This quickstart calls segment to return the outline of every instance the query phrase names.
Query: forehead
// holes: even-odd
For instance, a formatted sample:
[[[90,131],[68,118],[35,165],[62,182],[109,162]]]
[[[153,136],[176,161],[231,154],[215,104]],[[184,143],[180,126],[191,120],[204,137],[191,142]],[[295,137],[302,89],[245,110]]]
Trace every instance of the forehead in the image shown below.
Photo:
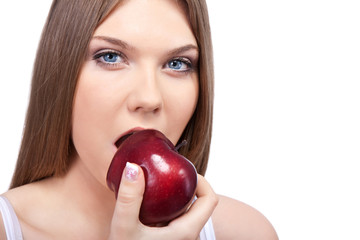
[[[114,10],[96,30],[94,35],[104,35],[129,41],[133,44],[143,44],[155,39],[163,43],[166,42],[171,42],[175,45],[184,44],[184,43],[197,45],[196,41],[191,29],[183,2],[174,0],[126,0],[121,2]]]

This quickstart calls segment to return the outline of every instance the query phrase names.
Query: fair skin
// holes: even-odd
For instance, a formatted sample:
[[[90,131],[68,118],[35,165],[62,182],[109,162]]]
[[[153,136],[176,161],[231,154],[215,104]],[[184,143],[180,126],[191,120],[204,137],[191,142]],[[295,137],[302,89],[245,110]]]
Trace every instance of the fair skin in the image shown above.
[[[198,94],[198,78],[196,69],[199,55],[196,41],[192,33],[185,14],[181,7],[171,0],[132,0],[123,2],[97,29],[90,43],[88,54],[82,68],[78,83],[74,104],[72,137],[77,153],[72,162],[69,172],[63,177],[54,177],[14,189],[4,194],[14,206],[20,222],[23,236],[27,239],[195,239],[210,216],[212,216],[217,239],[277,239],[276,233],[269,222],[256,210],[238,201],[222,196],[217,196],[203,177],[199,176],[197,191],[198,199],[188,212],[164,227],[148,227],[141,224],[138,215],[144,189],[144,177],[140,167],[136,180],[129,180],[123,176],[117,202],[106,184],[106,171],[117,148],[114,144],[121,135],[131,129],[154,128],[163,132],[176,145],[181,134],[195,110]],[[0,220],[0,238],[5,240],[5,234]]]

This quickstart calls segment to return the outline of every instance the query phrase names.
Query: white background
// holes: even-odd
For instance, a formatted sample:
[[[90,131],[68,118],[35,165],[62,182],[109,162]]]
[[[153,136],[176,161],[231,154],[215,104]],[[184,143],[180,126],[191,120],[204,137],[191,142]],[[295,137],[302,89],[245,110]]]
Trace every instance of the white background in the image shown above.
[[[336,0],[269,1],[261,0],[243,1],[227,0],[208,0],[208,4],[212,27],[215,57],[216,92],[213,141],[207,178],[217,192],[243,201],[257,208],[273,223],[281,239],[360,239],[360,168],[358,164],[360,157],[360,8],[357,0]],[[39,38],[50,4],[49,0],[23,1],[1,1],[0,6],[0,149],[0,192],[6,192],[16,160],[27,103],[32,66]]]

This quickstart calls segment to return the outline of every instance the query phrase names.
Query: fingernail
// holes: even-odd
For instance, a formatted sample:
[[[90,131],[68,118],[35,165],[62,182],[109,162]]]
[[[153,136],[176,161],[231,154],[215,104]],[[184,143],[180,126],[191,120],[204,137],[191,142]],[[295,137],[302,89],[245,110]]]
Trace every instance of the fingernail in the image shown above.
[[[139,169],[138,169],[137,165],[127,162],[126,164],[125,173],[125,178],[130,181],[136,181],[138,177],[139,173]]]

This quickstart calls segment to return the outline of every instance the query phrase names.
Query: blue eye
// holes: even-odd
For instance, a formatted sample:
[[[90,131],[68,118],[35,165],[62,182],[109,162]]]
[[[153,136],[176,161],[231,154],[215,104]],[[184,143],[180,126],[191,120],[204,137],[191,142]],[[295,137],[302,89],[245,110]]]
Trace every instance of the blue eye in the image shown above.
[[[175,59],[171,60],[167,63],[167,67],[173,70],[177,71],[181,71],[185,72],[191,70],[192,68],[192,66],[191,61],[186,58],[178,58],[180,59]]]
[[[177,70],[181,69],[181,68],[183,64],[181,61],[177,60],[173,60],[168,63],[168,64],[170,68]]]
[[[117,60],[121,58],[120,57],[118,54],[114,53],[107,53],[103,55],[102,58],[105,62],[110,63],[115,63],[119,61]]]
[[[127,63],[126,58],[122,53],[117,51],[111,50],[104,50],[97,53],[93,56],[93,60],[94,60],[99,64],[106,67],[110,67],[113,69],[119,69]]]

